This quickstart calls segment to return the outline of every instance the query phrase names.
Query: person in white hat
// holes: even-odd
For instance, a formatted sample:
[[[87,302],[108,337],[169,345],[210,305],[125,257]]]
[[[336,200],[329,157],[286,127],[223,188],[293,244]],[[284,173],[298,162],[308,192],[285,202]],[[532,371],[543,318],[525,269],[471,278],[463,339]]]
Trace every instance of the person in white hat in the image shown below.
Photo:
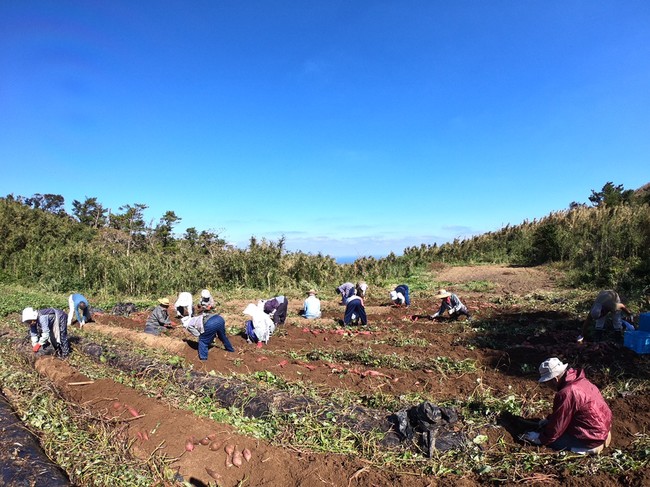
[[[309,319],[317,319],[321,317],[321,303],[316,294],[318,293],[313,289],[308,290],[308,297],[304,300],[303,309],[303,317]]]
[[[64,359],[70,354],[70,347],[67,335],[67,326],[68,316],[63,310],[52,308],[48,308],[36,310],[31,307],[27,307],[22,312],[22,322],[30,326],[30,335],[33,352],[37,353],[50,342],[57,356]]]
[[[622,332],[624,324],[626,329],[635,329],[632,325],[622,320],[622,312],[625,312],[628,316],[632,316],[630,312],[627,308],[621,301],[619,295],[613,290],[603,290],[598,294],[582,327],[582,333],[578,338],[578,342],[582,342],[593,322],[596,330],[595,335],[596,339],[601,339],[607,317],[611,315],[613,330]]]
[[[199,309],[203,311],[210,310],[214,309],[215,305],[214,299],[208,289],[203,289],[201,292],[201,296],[200,300],[198,304]]]
[[[554,385],[557,389],[553,404],[553,413],[540,422],[541,431],[531,431],[522,435],[521,439],[537,445],[545,445],[555,450],[568,450],[578,453],[598,454],[603,448],[609,446],[611,435],[612,413],[597,387],[587,379],[583,370],[570,368],[554,356],[546,360],[539,366],[540,382]]]
[[[356,295],[360,296],[361,298],[365,298],[367,294],[368,290],[368,286],[366,282],[364,281],[358,281],[356,285]]]
[[[430,319],[436,319],[446,311],[447,311],[450,319],[457,319],[460,315],[465,315],[469,321],[471,318],[467,308],[454,293],[449,292],[444,289],[440,289],[434,297],[434,298],[441,299],[441,306],[437,312],[430,316]]]

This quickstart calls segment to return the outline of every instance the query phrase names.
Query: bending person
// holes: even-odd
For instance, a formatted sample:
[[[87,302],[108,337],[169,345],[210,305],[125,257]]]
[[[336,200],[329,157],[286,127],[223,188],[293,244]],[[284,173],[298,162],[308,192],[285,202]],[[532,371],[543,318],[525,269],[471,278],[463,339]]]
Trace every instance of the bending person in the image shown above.
[[[226,334],[225,325],[225,320],[219,314],[203,314],[195,317],[185,317],[181,319],[184,328],[194,336],[198,338],[198,353],[200,361],[206,361],[208,357],[208,353],[209,347],[214,340],[215,336],[224,344],[226,351],[231,352],[235,351],[230,342]]]
[[[62,310],[51,308],[47,308],[36,311],[31,307],[23,309],[22,316],[22,322],[30,326],[30,336],[33,352],[36,353],[40,351],[42,347],[46,347],[48,343],[51,344],[56,354],[60,358],[64,359],[70,354],[70,347],[67,335],[67,327],[68,315]]]
[[[70,295],[68,299],[69,307],[67,318],[67,326],[71,326],[75,318],[75,316],[81,328],[88,322],[92,322],[93,320],[88,301],[82,294],[76,293]]]
[[[352,324],[356,324],[360,321],[363,326],[367,325],[367,317],[364,304],[363,299],[358,296],[354,295],[348,298],[343,322],[345,326]]]

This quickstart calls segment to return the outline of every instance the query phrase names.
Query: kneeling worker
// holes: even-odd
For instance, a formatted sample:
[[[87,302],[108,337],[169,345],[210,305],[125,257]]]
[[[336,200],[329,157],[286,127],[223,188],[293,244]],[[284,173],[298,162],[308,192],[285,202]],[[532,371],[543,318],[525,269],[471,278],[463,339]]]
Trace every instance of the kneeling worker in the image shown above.
[[[540,422],[541,432],[531,431],[521,436],[523,440],[539,445],[545,445],[555,450],[569,450],[576,453],[587,454],[599,454],[604,447],[610,446],[611,436],[612,413],[597,387],[587,379],[583,370],[570,368],[555,357],[543,362],[539,368],[541,377],[538,382],[546,382],[555,386],[557,390],[554,400],[552,414]]]

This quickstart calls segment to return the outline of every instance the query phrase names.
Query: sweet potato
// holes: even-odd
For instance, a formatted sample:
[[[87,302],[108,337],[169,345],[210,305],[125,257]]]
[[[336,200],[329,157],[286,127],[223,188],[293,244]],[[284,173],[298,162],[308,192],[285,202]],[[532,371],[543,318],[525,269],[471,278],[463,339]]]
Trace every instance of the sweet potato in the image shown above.
[[[232,457],[232,464],[236,466],[238,468],[240,468],[243,462],[243,458],[242,453],[238,450],[236,446],[235,447]]]
[[[215,451],[219,450],[223,443],[222,441],[212,441],[208,446],[211,451]]]
[[[211,468],[207,467],[205,467],[206,472],[213,478],[217,480],[221,479],[222,477],[222,475],[220,474],[215,470]]]
[[[243,458],[248,462],[251,460],[252,456],[252,452],[247,448],[245,448],[242,452]]]

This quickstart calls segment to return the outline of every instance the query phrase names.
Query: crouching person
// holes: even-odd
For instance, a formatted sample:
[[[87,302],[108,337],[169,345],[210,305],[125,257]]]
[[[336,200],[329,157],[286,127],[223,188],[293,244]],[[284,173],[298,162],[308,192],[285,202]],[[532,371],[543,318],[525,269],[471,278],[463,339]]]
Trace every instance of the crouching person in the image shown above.
[[[570,368],[557,358],[550,358],[542,363],[539,368],[541,377],[538,381],[552,384],[558,389],[553,402],[553,413],[540,423],[541,432],[531,431],[521,436],[523,440],[539,445],[545,445],[555,450],[567,450],[582,454],[597,454],[610,444],[611,438],[612,413],[597,387],[587,379],[583,370]]]
[[[269,315],[264,312],[263,305],[256,305],[251,303],[244,309],[243,313],[251,317],[251,319],[246,321],[245,328],[248,343],[256,343],[258,348],[262,347],[264,343],[268,343],[268,341],[276,329],[276,325]]]
[[[198,353],[200,361],[206,361],[208,357],[208,350],[216,335],[224,345],[226,351],[231,352],[235,351],[230,342],[226,334],[225,325],[225,320],[218,314],[202,315],[194,317],[185,317],[181,319],[184,328],[193,335],[198,338]]]
[[[68,316],[64,311],[53,308],[48,308],[36,311],[31,307],[23,309],[22,316],[22,322],[30,326],[30,335],[32,348],[34,353],[38,352],[49,344],[51,344],[57,356],[62,359],[67,358],[70,352],[70,348],[67,333],[67,326]]]
[[[352,324],[356,324],[360,321],[363,326],[367,325],[367,317],[364,304],[363,299],[356,295],[352,295],[352,296],[348,298],[343,322],[345,326]]]
[[[437,312],[430,316],[430,319],[436,319],[446,311],[448,311],[449,319],[454,320],[458,319],[460,315],[465,315],[469,321],[471,318],[467,308],[454,293],[449,292],[444,289],[440,289],[434,297],[434,298],[441,299],[441,306]]]

